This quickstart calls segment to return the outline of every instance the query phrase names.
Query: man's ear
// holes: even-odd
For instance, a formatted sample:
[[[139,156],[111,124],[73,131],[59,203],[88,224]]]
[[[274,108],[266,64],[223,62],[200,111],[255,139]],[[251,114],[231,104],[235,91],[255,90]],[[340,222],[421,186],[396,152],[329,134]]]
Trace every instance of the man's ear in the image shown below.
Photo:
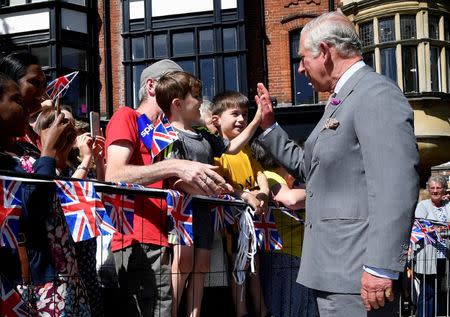
[[[147,93],[150,96],[155,96],[155,87],[157,82],[158,81],[152,78],[150,78],[146,80],[146,84],[145,85]]]
[[[328,44],[324,42],[321,42],[320,45],[320,54],[327,63],[331,58],[331,46]]]

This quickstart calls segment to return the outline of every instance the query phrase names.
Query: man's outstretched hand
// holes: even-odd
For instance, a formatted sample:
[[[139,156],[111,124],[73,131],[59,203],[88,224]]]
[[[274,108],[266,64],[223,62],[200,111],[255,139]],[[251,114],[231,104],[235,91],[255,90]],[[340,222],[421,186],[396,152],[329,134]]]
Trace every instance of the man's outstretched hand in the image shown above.
[[[255,95],[255,100],[257,104],[261,106],[261,121],[260,125],[263,130],[265,130],[272,126],[275,122],[275,118],[272,105],[271,99],[268,91],[262,83],[257,83],[257,95]]]

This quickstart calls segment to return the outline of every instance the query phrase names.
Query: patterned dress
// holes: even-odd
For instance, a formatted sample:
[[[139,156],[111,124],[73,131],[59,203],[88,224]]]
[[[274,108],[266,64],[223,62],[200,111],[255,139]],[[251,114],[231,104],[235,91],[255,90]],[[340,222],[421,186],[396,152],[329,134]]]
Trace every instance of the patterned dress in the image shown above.
[[[50,248],[52,263],[55,269],[56,273],[52,280],[42,285],[35,285],[29,286],[21,285],[17,285],[17,289],[22,296],[24,301],[32,306],[36,311],[35,316],[50,317],[61,317],[72,316],[83,317],[91,316],[90,308],[87,294],[85,286],[78,272],[78,268],[75,256],[75,249],[65,221],[64,215],[57,198],[56,193],[53,200],[52,211],[46,222],[48,244]],[[25,171],[29,172],[33,172],[32,168],[34,159],[29,156],[22,156],[18,160]]]

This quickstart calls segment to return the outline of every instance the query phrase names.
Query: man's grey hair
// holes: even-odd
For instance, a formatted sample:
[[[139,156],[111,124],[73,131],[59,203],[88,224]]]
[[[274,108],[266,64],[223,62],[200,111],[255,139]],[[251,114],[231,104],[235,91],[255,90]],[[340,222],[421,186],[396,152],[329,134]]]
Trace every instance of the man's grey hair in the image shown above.
[[[427,186],[427,190],[429,190],[429,186],[431,182],[434,182],[442,186],[442,187],[445,192],[448,188],[448,185],[446,177],[441,175],[432,175],[428,180],[426,186]]]
[[[307,23],[304,27],[301,32],[305,49],[312,52],[316,57],[320,52],[320,43],[324,42],[331,46],[335,47],[341,57],[351,57],[357,55],[361,55],[361,51],[362,43],[353,25],[343,13],[336,11],[323,14]]]

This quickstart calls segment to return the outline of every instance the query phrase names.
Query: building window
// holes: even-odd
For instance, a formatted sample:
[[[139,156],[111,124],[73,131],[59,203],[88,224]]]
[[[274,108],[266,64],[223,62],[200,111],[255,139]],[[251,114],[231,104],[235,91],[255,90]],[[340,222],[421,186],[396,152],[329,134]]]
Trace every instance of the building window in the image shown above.
[[[441,89],[441,83],[440,76],[441,78],[440,57],[440,47],[432,46],[430,48],[430,64],[431,86],[431,91],[440,91]]]
[[[447,64],[446,62],[447,82],[447,93],[450,93],[450,49],[448,48],[446,48],[446,58]]]
[[[378,19],[378,39],[369,40],[370,29],[373,24],[373,20],[367,21],[362,21],[359,25],[360,36],[363,43],[363,58],[365,63],[375,68],[380,73],[388,77],[399,84],[405,93],[436,92],[445,92],[450,93],[450,54],[449,15],[428,14],[428,20],[417,19],[415,14],[399,14],[395,17],[386,17]],[[428,37],[417,38],[418,28],[425,34],[428,30]],[[440,37],[440,19],[444,19],[443,27],[444,35]],[[441,59],[445,54],[446,60],[446,67],[441,66]],[[395,31],[396,26],[400,28],[399,32]],[[397,73],[400,66],[402,74]],[[401,65],[397,65],[397,61],[401,61]],[[445,85],[443,79],[447,79]],[[419,64],[424,66],[419,68]]]
[[[444,37],[445,41],[450,41],[450,16],[445,16],[444,23]]]
[[[371,22],[369,23],[365,23],[360,25],[360,36],[362,43],[363,46],[370,46],[374,44],[374,40],[373,23]]]
[[[402,46],[402,58],[403,80],[403,92],[418,92],[418,79],[417,56],[417,46]]]
[[[394,48],[385,48],[380,50],[381,62],[381,74],[385,75],[386,76],[395,82],[397,82],[397,72],[396,53],[396,49]]]
[[[371,51],[363,53],[363,59],[365,63],[374,69],[375,69],[375,56],[374,51]]]
[[[415,39],[416,37],[416,19],[415,15],[403,15],[400,17],[401,33],[401,39],[404,40],[411,39]]]
[[[394,17],[390,17],[388,18],[380,19],[379,22],[379,41],[380,43],[391,42],[395,41],[395,28]]]
[[[298,54],[299,48],[300,30],[290,31],[290,45],[291,71],[292,85],[293,95],[292,100],[295,105],[306,104],[314,104],[318,102],[318,94],[314,90],[307,77],[303,74],[300,75],[298,72],[300,61],[299,55]]]
[[[429,37],[429,38],[434,39],[439,39],[439,16],[429,15],[428,21]]]
[[[98,37],[98,29],[95,22],[97,18],[96,1],[82,0],[47,1],[35,0],[1,0],[0,14],[2,21],[0,27],[0,38],[2,45],[2,52],[7,53],[19,51],[26,51],[38,57],[41,66],[49,81],[61,76],[75,71],[79,72],[70,84],[69,88],[61,99],[61,103],[70,107],[76,117],[86,117],[91,110],[99,111],[99,83],[91,78],[98,78],[98,48],[96,44]],[[33,4],[37,2],[42,2],[37,6]],[[32,23],[24,23],[24,21],[32,21]]]
[[[216,93],[226,90],[236,90],[247,95],[245,30],[245,20],[238,16],[238,12],[243,12],[243,8],[238,8],[243,2],[236,2],[236,7],[231,6],[224,10],[214,0],[214,5],[206,7],[196,5],[182,6],[176,10],[188,10],[181,15],[173,16],[171,12],[163,10],[163,2],[156,2],[148,0],[125,0],[125,6],[130,8],[130,12],[124,12],[124,21],[125,61],[126,103],[135,107],[138,105],[139,77],[142,71],[147,65],[164,58],[169,58],[175,61],[187,72],[199,77],[203,84],[203,95],[205,99],[211,100]],[[150,6],[153,16],[147,16],[147,11],[142,9]]]

